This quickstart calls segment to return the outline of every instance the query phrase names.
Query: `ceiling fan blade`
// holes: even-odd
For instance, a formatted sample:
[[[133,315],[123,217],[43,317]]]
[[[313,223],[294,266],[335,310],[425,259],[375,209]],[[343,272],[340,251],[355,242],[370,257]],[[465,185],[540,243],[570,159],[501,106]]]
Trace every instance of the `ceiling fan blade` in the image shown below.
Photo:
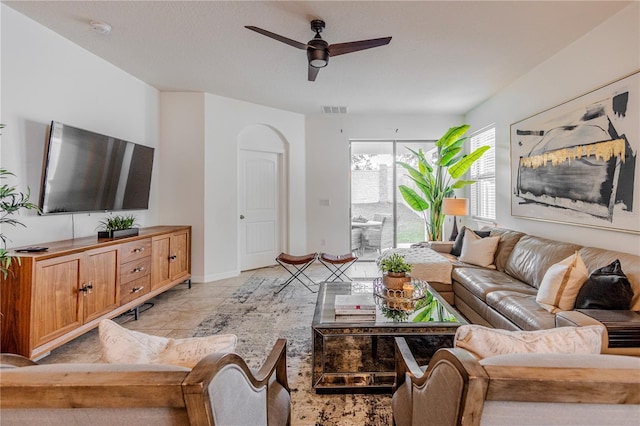
[[[253,26],[245,26],[245,28],[249,29],[258,33],[279,41],[296,48],[306,50],[308,46],[304,43],[299,42],[285,37],[263,29]]]
[[[310,64],[308,67],[308,81],[315,81],[318,73],[319,72],[319,68],[312,67]]]
[[[373,39],[350,42],[335,44],[330,45],[328,49],[331,57],[363,50],[381,46],[388,44],[391,41],[392,37],[387,37],[383,38]]]

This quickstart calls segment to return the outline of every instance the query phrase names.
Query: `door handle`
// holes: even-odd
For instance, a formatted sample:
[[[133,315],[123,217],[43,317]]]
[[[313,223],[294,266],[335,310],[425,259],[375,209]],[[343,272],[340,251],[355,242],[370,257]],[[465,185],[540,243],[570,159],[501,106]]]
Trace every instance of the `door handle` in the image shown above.
[[[241,214],[240,217],[240,219],[245,219],[245,216]]]

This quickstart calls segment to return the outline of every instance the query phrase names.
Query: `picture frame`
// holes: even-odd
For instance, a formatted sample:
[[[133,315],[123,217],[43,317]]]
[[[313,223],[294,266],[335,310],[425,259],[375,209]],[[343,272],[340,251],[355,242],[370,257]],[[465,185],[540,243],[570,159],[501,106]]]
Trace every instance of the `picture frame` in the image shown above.
[[[515,217],[640,234],[640,168],[636,162],[640,141],[640,70],[635,72],[556,106],[514,123],[510,127],[511,191],[511,214]]]

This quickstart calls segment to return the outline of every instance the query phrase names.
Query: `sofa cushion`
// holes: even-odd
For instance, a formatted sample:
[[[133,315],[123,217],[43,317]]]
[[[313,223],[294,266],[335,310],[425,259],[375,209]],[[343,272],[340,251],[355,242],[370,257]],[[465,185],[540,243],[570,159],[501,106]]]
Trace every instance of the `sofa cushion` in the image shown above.
[[[629,310],[633,296],[633,292],[631,288],[631,284],[622,270],[620,261],[616,259],[615,261],[608,265],[593,272],[588,278],[577,295],[575,303],[576,309],[599,309],[622,310]]]
[[[520,354],[520,356],[510,355],[500,355],[480,360],[480,364],[484,366],[516,366],[537,367],[560,368],[578,368],[609,369],[640,369],[640,358],[631,356],[626,356],[602,354],[583,354],[572,356],[562,356],[566,354],[550,354],[532,353],[530,354]]]
[[[536,295],[510,291],[495,291],[487,294],[486,300],[488,305],[518,326],[521,330],[537,330],[555,328],[555,315],[544,309],[535,299]]]
[[[568,257],[576,251],[580,249],[579,245],[564,243],[552,240],[526,235],[521,237],[514,247],[509,257],[505,268],[505,272],[517,279],[538,288],[547,270],[554,264]]]
[[[501,272],[493,270],[469,267],[459,267],[453,269],[452,276],[453,280],[457,282],[482,301],[485,301],[487,294],[494,291],[505,290],[513,291],[535,296],[537,294],[537,290],[529,285]]]
[[[576,298],[580,289],[588,277],[588,271],[578,252],[551,266],[545,274],[537,294],[536,300],[544,308],[550,312],[555,313],[560,310],[572,310],[575,304]]]
[[[102,320],[99,325],[99,336],[102,352],[102,360],[108,363],[153,364],[165,364],[181,366],[192,368],[203,358],[209,354],[219,352],[226,353],[234,351],[237,339],[234,334],[227,334],[181,339],[176,339],[150,335],[127,329],[110,320]]]
[[[461,230],[458,234],[454,243],[451,249],[450,254],[457,256],[461,256],[462,250],[464,243],[464,238],[467,229],[471,230],[464,225]],[[478,231],[477,230],[473,230],[474,233],[481,238],[489,237],[490,231],[486,231],[482,230]]]
[[[617,259],[620,260],[621,267],[630,283],[634,294],[631,303],[631,310],[640,311],[640,257],[636,255],[591,247],[582,247],[579,252],[590,272],[605,266]]]
[[[460,261],[483,267],[488,267],[493,266],[495,253],[499,240],[499,236],[482,238],[472,231],[467,231],[463,239],[464,243],[460,255]]]
[[[493,228],[490,232],[490,236],[500,236],[500,241],[496,251],[494,260],[497,270],[502,272],[504,269],[511,252],[521,237],[525,235],[524,233],[501,228]]]
[[[527,331],[510,331],[490,328],[477,325],[464,325],[457,329],[454,340],[454,347],[462,348],[467,350],[479,358],[485,358],[498,355],[515,354],[545,353],[552,354],[599,354],[602,346],[602,335],[605,329],[601,326],[564,327],[545,330]]]

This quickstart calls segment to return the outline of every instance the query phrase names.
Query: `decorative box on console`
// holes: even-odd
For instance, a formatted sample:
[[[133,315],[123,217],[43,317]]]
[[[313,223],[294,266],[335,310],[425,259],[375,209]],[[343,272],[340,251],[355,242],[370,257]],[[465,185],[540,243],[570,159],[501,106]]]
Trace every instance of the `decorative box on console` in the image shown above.
[[[115,239],[139,235],[139,228],[131,228],[122,230],[102,231],[98,231],[98,238],[111,238]]]

